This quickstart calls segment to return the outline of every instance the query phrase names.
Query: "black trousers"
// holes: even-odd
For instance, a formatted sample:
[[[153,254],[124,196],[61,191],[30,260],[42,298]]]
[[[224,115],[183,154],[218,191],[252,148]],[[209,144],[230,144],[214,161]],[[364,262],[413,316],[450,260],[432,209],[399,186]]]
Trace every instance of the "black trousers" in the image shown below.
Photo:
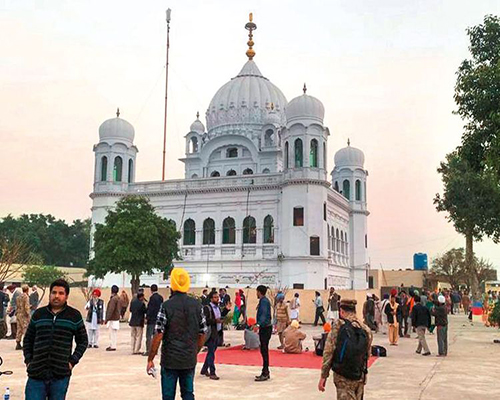
[[[322,322],[323,326],[326,322],[323,312],[324,312],[324,309],[322,307],[318,307],[316,308],[315,317],[314,326],[317,326],[319,318],[320,320],[321,318]]]
[[[262,327],[259,329],[260,349],[263,361],[262,375],[269,376],[269,342],[271,338],[272,332],[272,326],[267,327]]]

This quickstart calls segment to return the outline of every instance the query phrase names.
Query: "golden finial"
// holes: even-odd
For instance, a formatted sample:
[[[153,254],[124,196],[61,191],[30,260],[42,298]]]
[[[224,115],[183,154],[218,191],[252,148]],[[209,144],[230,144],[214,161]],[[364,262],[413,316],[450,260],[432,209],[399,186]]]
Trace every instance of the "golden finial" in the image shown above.
[[[303,93],[306,94],[307,90],[306,83],[304,83],[303,89]]]
[[[197,111],[196,116],[197,119],[199,119],[199,114],[200,116],[199,111]]]
[[[249,21],[245,26],[245,30],[246,28],[249,32],[249,39],[247,43],[249,47],[246,53],[247,56],[251,61],[255,55],[255,51],[253,49],[254,42],[253,41],[253,31],[257,29],[257,27],[255,23],[253,23],[253,13],[249,13]]]
[[[350,141],[349,137],[347,142],[348,146],[350,146]]]
[[[118,107],[117,110],[116,114],[117,118],[120,116],[120,111]]]
[[[274,111],[274,107],[275,109],[274,104],[272,101],[270,105],[271,111]]]

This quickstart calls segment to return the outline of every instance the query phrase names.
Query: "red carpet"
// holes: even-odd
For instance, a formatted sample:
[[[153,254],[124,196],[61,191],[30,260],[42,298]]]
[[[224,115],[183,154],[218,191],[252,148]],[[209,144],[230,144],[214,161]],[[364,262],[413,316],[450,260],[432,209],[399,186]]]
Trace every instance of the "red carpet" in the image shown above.
[[[317,356],[311,351],[300,354],[286,354],[278,350],[270,350],[270,367],[298,368],[315,369],[321,369],[322,361],[322,357]],[[242,350],[242,346],[236,346],[227,348],[219,348],[216,353],[216,364],[238,365],[247,366],[262,366],[262,359],[259,350]],[[203,363],[205,359],[206,353],[200,353],[197,361]],[[368,368],[376,361],[377,357],[370,357],[368,363]]]

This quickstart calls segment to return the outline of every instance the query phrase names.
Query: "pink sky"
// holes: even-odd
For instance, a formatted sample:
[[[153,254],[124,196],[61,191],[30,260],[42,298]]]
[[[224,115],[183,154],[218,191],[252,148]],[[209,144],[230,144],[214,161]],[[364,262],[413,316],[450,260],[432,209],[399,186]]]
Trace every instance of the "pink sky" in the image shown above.
[[[436,170],[443,157],[459,143],[463,122],[452,113],[455,75],[459,62],[468,56],[466,28],[481,22],[485,14],[500,14],[499,1],[422,1],[336,2],[308,1],[268,2],[255,0],[252,9],[227,1],[175,0],[166,5],[173,8],[167,178],[183,177],[183,164],[176,160],[183,156],[185,135],[198,110],[203,115],[215,91],[238,72],[245,61],[247,33],[243,28],[250,10],[254,12],[256,62],[264,75],[281,88],[288,100],[300,94],[303,83],[307,81],[308,93],[323,101],[326,111],[325,123],[330,129],[328,170],[333,169],[333,155],[351,139],[351,145],[364,150],[368,170],[369,240],[372,267],[401,268],[411,267],[413,252],[427,252],[431,258],[451,248],[464,245],[464,241],[445,220],[445,215],[436,213],[431,199],[443,188]],[[130,1],[42,2],[31,1],[3,2],[0,23],[5,34],[0,43],[0,72],[1,98],[0,137],[3,151],[0,163],[0,214],[49,213],[68,220],[90,217],[93,170],[93,146],[98,140],[98,126],[120,107],[123,118],[134,124],[138,149],[137,180],[155,180],[161,178],[161,151],[163,123],[164,49],[165,34],[164,1],[148,1],[146,5]],[[500,266],[500,247],[487,240],[476,247],[477,253]]]

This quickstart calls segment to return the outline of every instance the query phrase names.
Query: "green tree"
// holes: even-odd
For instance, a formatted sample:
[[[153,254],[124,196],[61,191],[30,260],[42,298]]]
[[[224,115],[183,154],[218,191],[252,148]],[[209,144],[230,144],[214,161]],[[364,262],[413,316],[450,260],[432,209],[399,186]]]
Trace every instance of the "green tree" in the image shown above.
[[[88,261],[90,237],[90,228],[91,224],[90,219],[82,220],[76,220],[69,226],[65,221],[57,219],[51,215],[37,214],[24,214],[17,218],[9,215],[0,220],[0,236],[4,237],[10,240],[16,238],[22,241],[32,252],[41,256],[44,264],[49,265],[84,267]]]
[[[35,285],[42,290],[42,295],[39,300],[39,303],[41,303],[47,289],[53,281],[61,278],[65,279],[67,275],[56,267],[52,266],[33,265],[25,267],[23,274],[23,278],[24,282],[30,286]]]
[[[108,272],[117,273],[125,272],[131,275],[131,284],[133,293],[137,292],[140,283],[139,279],[141,274],[151,274],[156,271],[161,270],[168,274],[173,266],[173,260],[179,258],[178,240],[180,236],[173,221],[161,217],[155,213],[155,209],[146,198],[138,196],[128,196],[119,201],[116,206],[115,210],[109,211],[104,225],[97,224],[94,236],[94,258],[89,262],[88,275],[93,275],[98,278],[103,278]]]
[[[463,248],[456,249],[455,248],[448,251],[441,256],[434,259],[432,263],[430,272],[437,276],[438,278],[443,279],[451,285],[453,289],[458,289],[460,285],[466,282],[466,270],[464,250]]]
[[[466,122],[461,151],[468,160],[475,171],[493,171],[497,178],[497,185],[500,174],[500,38],[500,21],[497,16],[486,15],[482,24],[472,27],[467,30],[470,41],[469,49],[472,56],[462,62],[457,73],[457,81],[455,89],[455,100],[458,106],[457,112]]]
[[[499,239],[495,232],[485,228],[489,221],[497,217],[499,210],[495,186],[489,178],[475,171],[466,160],[460,154],[458,150],[447,155],[446,161],[441,163],[438,171],[442,176],[444,191],[442,195],[436,194],[434,201],[438,212],[447,212],[447,220],[452,223],[457,231],[466,237],[465,258],[466,272],[472,280],[471,285],[472,292],[477,296],[479,289],[479,282],[475,281],[476,275],[474,271],[474,255],[473,246],[474,240],[481,241],[485,235],[490,236],[495,242]]]

